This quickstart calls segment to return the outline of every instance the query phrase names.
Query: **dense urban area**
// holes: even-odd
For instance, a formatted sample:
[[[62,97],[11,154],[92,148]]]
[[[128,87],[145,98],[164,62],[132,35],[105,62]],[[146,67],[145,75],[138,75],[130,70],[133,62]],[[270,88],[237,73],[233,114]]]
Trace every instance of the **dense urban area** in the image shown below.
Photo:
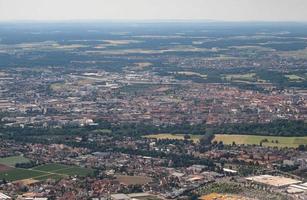
[[[237,199],[248,200],[307,200],[307,26],[303,23],[213,23],[207,22],[119,23],[0,23],[0,200],[16,199],[21,200],[150,200],[180,199],[189,200]]]

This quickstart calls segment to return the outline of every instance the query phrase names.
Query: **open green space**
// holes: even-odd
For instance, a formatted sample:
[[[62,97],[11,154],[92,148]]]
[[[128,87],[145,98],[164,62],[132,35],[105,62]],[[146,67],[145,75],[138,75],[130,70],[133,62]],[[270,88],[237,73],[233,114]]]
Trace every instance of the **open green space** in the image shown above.
[[[13,168],[10,170],[5,172],[1,172],[0,175],[0,179],[4,179],[8,181],[15,181],[25,179],[27,179],[44,175],[45,174],[44,172],[29,170],[30,169]]]
[[[284,148],[282,147],[296,148],[300,145],[306,145],[307,143],[307,137],[291,137],[271,136],[267,136],[245,135],[240,135],[216,134],[214,140],[215,141],[220,142],[220,141],[224,143],[225,144],[229,145],[233,144],[233,142],[238,145],[260,145],[261,141],[263,146],[273,147]],[[183,140],[184,138],[184,134],[153,134],[155,135],[150,135],[144,136],[145,138],[162,139],[170,139]],[[194,142],[198,142],[202,135],[190,135],[190,139],[194,141]]]
[[[72,166],[60,164],[53,163],[51,164],[47,164],[35,167],[31,169],[29,169],[13,168],[7,171],[3,172],[0,173],[0,179],[4,179],[10,181],[14,181],[32,178],[32,179],[39,180],[53,179],[57,180],[62,178],[66,176],[85,176],[93,174],[94,170],[88,168],[84,168],[76,166]]]
[[[229,74],[225,75],[225,79],[229,81],[232,80],[241,80],[252,81],[256,79],[256,73],[248,73],[244,74]]]
[[[90,175],[94,172],[93,170],[88,168],[75,167],[71,167],[69,168],[58,170],[56,172],[57,174],[61,174],[71,176],[77,175],[80,176],[85,176]]]
[[[294,74],[289,74],[291,75],[286,75],[284,76],[290,80],[290,81],[299,82],[303,81],[306,79],[302,77]]]
[[[50,172],[57,171],[63,169],[70,168],[70,166],[65,165],[61,164],[53,163],[52,164],[48,164],[42,165],[32,168],[34,170],[42,171],[46,172]]]
[[[49,179],[58,180],[62,179],[62,178],[66,176],[63,175],[53,174],[49,174],[47,175],[36,177],[35,176],[35,180],[42,181]]]
[[[18,163],[25,163],[30,162],[30,160],[22,156],[12,156],[10,157],[0,158],[0,164],[3,164],[9,166],[13,166],[13,167]]]
[[[263,146],[276,147],[282,148],[285,147],[293,147],[295,148],[302,144],[305,145],[307,144],[307,137],[289,137],[269,136],[265,136],[245,135],[236,135],[216,134],[214,140],[218,142],[222,141],[225,144],[232,144],[234,141],[236,145],[237,144],[242,145],[240,144],[249,145],[260,145],[261,141]]]
[[[144,136],[144,138],[160,139],[164,140],[162,139],[178,140],[184,140],[184,136],[186,135],[182,134],[169,134],[165,133],[163,134],[155,134]],[[199,140],[202,136],[200,135],[190,135],[189,134],[190,138],[189,140],[193,140],[194,142],[198,142]]]

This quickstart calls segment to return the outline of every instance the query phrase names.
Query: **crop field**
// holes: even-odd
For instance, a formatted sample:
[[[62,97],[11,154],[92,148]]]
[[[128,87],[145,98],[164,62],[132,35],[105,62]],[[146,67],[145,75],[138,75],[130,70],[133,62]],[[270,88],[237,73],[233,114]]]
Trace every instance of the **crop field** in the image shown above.
[[[32,169],[40,171],[48,172],[52,172],[68,168],[70,168],[70,166],[59,164],[54,163],[52,164],[48,164],[39,166],[32,168]]]
[[[291,74],[293,75],[285,75],[285,77],[289,79],[291,81],[300,82],[306,80],[302,77],[297,75]]]
[[[202,196],[202,197],[199,198],[202,200],[218,200],[216,199],[223,200],[251,200],[253,199],[241,196],[229,194],[223,194],[213,193],[211,194]]]
[[[4,179],[10,181],[14,181],[27,179],[40,180],[53,179],[57,180],[62,178],[66,176],[74,176],[76,175],[81,176],[85,176],[89,175],[93,173],[92,169],[78,167],[76,166],[71,166],[59,164],[45,164],[47,165],[38,166],[31,169],[12,168],[8,168],[4,171],[0,171],[0,179]]]
[[[284,148],[282,147],[296,148],[300,145],[303,144],[303,145],[307,144],[307,137],[287,137],[271,136],[267,136],[245,135],[232,135],[220,134],[216,134],[214,140],[215,141],[219,142],[221,141],[225,144],[230,145],[234,142],[239,145],[260,145],[261,140],[263,146],[273,147]],[[184,134],[154,134],[156,135],[151,135],[143,136],[146,138],[161,139],[161,140],[165,139],[169,139],[184,140]],[[191,139],[195,142],[199,142],[199,139],[203,136],[199,135],[190,135]]]
[[[93,170],[92,169],[77,167],[72,167],[68,168],[54,171],[57,172],[55,173],[71,176],[77,175],[80,176],[85,176],[89,175],[93,173]]]
[[[0,164],[6,165],[9,166],[13,166],[14,168],[15,164],[20,163],[26,163],[30,161],[30,160],[22,156],[12,156],[10,157],[0,158]]]
[[[10,167],[6,165],[0,164],[0,173],[3,172],[8,171],[13,167]]]
[[[4,172],[0,172],[0,179],[4,179],[10,181],[14,181],[36,177],[45,175],[45,173],[43,172],[35,171],[27,169],[13,168],[11,170]]]
[[[205,79],[207,78],[207,75],[206,74],[202,74],[194,72],[186,71],[180,71],[176,73],[180,75],[193,76],[198,76]]]
[[[256,79],[256,74],[254,73],[249,73],[245,74],[229,74],[225,76],[225,79],[228,80],[241,80],[252,81]]]
[[[160,139],[167,139],[180,140],[184,140],[184,136],[186,135],[183,134],[155,134],[151,135],[144,136],[145,138]],[[200,135],[190,135],[190,140],[193,140],[194,142],[198,142],[199,140],[202,136]]]
[[[262,142],[263,147],[264,146],[277,147],[281,148],[284,147],[293,147],[295,148],[302,144],[307,144],[307,137],[287,137],[269,136],[265,136],[245,135],[232,135],[218,134],[217,136],[216,134],[214,140],[218,142],[222,141],[225,144],[232,144],[234,141],[236,144],[255,145],[259,145],[261,141],[268,141],[266,142]]]

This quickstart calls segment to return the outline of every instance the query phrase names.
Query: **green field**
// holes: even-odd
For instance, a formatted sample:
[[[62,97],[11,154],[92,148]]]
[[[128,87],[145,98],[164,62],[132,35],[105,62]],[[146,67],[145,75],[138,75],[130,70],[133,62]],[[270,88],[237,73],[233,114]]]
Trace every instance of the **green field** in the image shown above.
[[[144,136],[144,138],[161,139],[167,139],[180,140],[184,140],[184,134],[152,134],[154,135],[150,135]],[[198,142],[201,137],[201,135],[190,135],[191,139],[189,139],[195,141],[193,142]]]
[[[294,74],[290,74],[292,75],[286,75],[284,76],[290,80],[290,81],[299,82],[306,80],[302,77]]]
[[[83,168],[75,166],[71,166],[67,165],[52,163],[54,164],[48,164],[32,168],[35,170],[53,174],[55,175],[72,176],[78,175],[79,176],[85,176],[89,175],[93,173],[93,170],[88,168]]]
[[[31,169],[27,169],[13,168],[11,170],[3,172],[0,172],[0,179],[5,179],[9,181],[14,181],[26,179],[30,179],[31,178],[37,180],[45,180],[50,178],[53,179],[57,180],[62,178],[66,176],[85,176],[93,174],[93,170],[91,169],[78,167],[76,166],[70,166],[61,164],[57,164],[53,163],[54,164],[48,164],[35,167]]]
[[[35,176],[35,180],[42,181],[49,179],[58,180],[62,179],[62,178],[66,176],[54,174],[49,174],[47,175],[36,177]]]
[[[0,175],[0,179],[4,179],[8,181],[14,181],[18,180],[27,179],[31,178],[45,175],[45,173],[43,172],[29,170],[27,169],[14,168],[10,170],[5,172],[1,172]]]
[[[70,176],[78,175],[79,176],[85,176],[89,175],[93,173],[93,170],[92,169],[77,167],[72,167],[68,168],[59,170],[55,171],[57,172],[55,173],[62,174]]]
[[[270,136],[266,136],[244,135],[232,135],[220,134],[216,134],[214,140],[215,141],[219,142],[221,141],[225,144],[231,145],[234,142],[239,145],[243,144],[248,145],[260,145],[261,140],[266,140],[269,142],[263,142],[262,145],[264,146],[273,147],[277,147],[281,148],[284,147],[295,148],[302,144],[306,145],[307,143],[307,137],[288,137]],[[150,135],[144,136],[145,138],[162,139],[170,139],[183,140],[184,138],[184,134],[153,134],[155,135]],[[203,136],[199,135],[190,135],[191,139],[195,142],[199,142],[199,139]]]
[[[229,81],[232,80],[241,80],[252,81],[256,79],[256,73],[249,73],[245,74],[229,74],[225,75],[225,79]]]
[[[12,156],[10,157],[0,158],[0,164],[3,164],[9,166],[13,166],[14,168],[15,164],[20,163],[26,163],[30,161],[30,160],[22,156]]]
[[[32,168],[35,170],[47,172],[52,172],[68,168],[69,168],[71,167],[66,165],[53,163],[52,164],[48,164],[39,166]]]
[[[175,72],[179,75],[192,76],[196,76],[200,77],[204,79],[207,79],[207,75],[205,74],[201,74],[196,72],[186,71],[178,71],[180,72]]]
[[[225,144],[232,144],[234,141],[236,144],[255,145],[259,145],[262,140],[266,140],[269,142],[263,142],[262,144],[263,146],[276,147],[281,147],[279,148],[286,147],[293,147],[295,148],[302,144],[306,145],[307,143],[307,137],[287,137],[269,136],[265,136],[245,135],[232,135],[218,134],[220,135],[215,135],[215,141],[221,141]],[[275,142],[278,141],[278,143]]]

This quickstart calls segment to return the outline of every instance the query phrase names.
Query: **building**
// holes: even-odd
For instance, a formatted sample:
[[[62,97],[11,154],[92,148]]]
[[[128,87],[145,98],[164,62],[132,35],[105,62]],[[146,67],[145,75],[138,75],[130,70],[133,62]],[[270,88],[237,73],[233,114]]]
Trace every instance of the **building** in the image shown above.
[[[130,200],[131,199],[128,195],[124,194],[112,194],[111,196],[111,200]]]
[[[302,183],[303,182],[295,179],[293,179],[280,176],[262,175],[259,176],[249,177],[245,179],[247,180],[257,184],[273,187],[278,188],[284,188],[291,185],[298,184]]]
[[[0,200],[8,200],[12,199],[12,198],[0,192]]]

